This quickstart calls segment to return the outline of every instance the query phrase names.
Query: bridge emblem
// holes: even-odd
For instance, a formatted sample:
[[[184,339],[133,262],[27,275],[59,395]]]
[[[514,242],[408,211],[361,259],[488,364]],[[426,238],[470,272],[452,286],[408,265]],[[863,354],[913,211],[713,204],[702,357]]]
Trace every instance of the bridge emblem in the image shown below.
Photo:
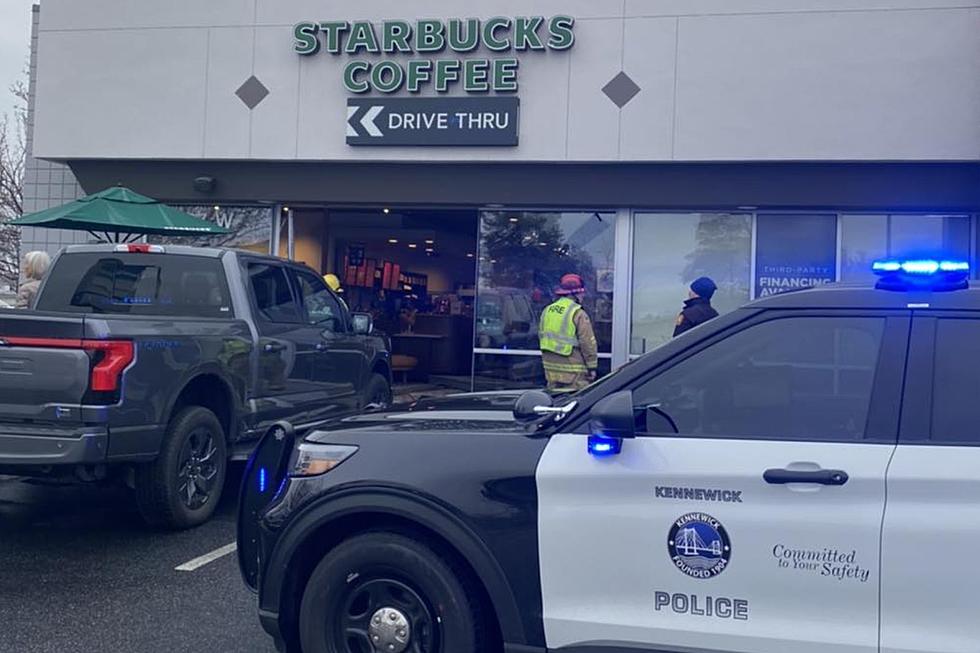
[[[731,544],[726,531],[720,522],[710,515],[700,512],[692,512],[682,516],[673,523],[668,536],[668,550],[673,564],[682,572],[692,577],[700,579],[711,578],[720,574],[728,565],[731,554]]]

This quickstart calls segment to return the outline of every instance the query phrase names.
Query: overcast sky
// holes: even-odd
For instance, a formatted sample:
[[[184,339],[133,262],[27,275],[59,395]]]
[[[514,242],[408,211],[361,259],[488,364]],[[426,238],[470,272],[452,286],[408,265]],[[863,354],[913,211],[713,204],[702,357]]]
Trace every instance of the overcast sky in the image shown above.
[[[32,0],[0,0],[0,115],[11,112],[14,103],[11,95],[8,91],[9,86],[17,80],[25,69],[29,58],[31,15]]]

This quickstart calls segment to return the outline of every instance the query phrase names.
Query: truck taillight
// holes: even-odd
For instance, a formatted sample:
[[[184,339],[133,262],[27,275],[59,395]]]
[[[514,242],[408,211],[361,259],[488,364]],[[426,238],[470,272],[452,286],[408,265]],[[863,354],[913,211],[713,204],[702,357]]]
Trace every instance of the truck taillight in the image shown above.
[[[132,341],[114,340],[75,339],[25,337],[11,337],[2,337],[3,342],[9,346],[46,348],[79,349],[87,352],[94,359],[90,372],[89,390],[97,392],[113,392],[118,390],[121,374],[134,358],[134,347]]]
[[[121,374],[134,358],[134,350],[132,341],[94,340],[82,340],[82,348],[87,351],[96,353],[95,363],[91,369],[90,376],[90,390],[98,392],[113,392],[118,390]]]

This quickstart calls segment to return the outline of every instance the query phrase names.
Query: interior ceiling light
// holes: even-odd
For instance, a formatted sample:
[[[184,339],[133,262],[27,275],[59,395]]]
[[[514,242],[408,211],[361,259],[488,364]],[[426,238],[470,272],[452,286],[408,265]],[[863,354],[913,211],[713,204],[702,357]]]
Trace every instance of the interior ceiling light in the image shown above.
[[[390,213],[390,209],[386,207],[387,208],[383,208],[383,212],[384,214],[388,214]]]
[[[512,223],[516,223],[520,220],[516,217],[512,217],[508,220]]]
[[[417,248],[417,244],[415,243],[411,243],[407,246],[412,249],[413,249]]]
[[[397,244],[398,242],[398,240],[394,238],[390,238],[389,240],[388,238],[388,243],[393,244]]]
[[[472,253],[468,253],[465,255],[469,258],[473,258],[474,256],[474,254]]]
[[[430,245],[434,244],[434,240],[430,239],[426,239],[425,242],[426,244]]]

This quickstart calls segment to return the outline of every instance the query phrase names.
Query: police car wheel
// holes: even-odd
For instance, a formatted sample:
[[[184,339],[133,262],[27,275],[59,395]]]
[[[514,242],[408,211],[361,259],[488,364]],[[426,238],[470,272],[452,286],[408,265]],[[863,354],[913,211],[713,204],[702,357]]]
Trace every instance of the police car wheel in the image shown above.
[[[304,653],[458,653],[464,651],[478,653],[483,651],[483,629],[478,599],[463,577],[424,543],[401,535],[380,532],[356,536],[335,547],[316,567],[309,580],[301,602],[299,618],[300,639]]]

